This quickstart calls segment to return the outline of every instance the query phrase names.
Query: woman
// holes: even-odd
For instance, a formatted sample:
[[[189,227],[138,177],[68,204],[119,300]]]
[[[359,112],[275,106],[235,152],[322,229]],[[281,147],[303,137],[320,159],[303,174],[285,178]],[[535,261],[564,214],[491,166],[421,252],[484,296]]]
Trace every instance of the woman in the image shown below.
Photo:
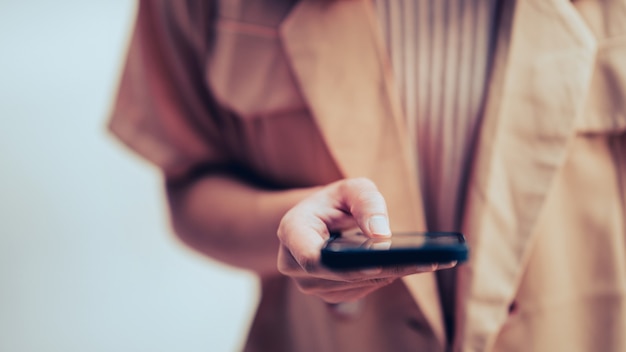
[[[163,169],[175,231],[190,246],[218,260],[257,272],[262,282],[262,298],[245,349],[252,351],[395,351],[412,350],[522,351],[585,350],[620,351],[626,349],[626,244],[625,87],[625,1],[602,2],[566,0],[402,2],[410,11],[393,1],[284,1],[141,1],[136,26],[110,127],[124,142]],[[319,249],[329,232],[356,226],[370,236],[389,236],[391,231],[434,230],[463,230],[471,248],[470,261],[456,270],[433,271],[437,267],[408,267],[337,274],[319,266]]]

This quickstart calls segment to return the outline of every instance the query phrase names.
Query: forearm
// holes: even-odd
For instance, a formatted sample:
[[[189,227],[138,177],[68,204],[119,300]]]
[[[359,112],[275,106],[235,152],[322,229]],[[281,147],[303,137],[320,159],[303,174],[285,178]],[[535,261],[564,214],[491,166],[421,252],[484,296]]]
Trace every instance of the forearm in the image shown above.
[[[225,176],[207,176],[184,185],[168,186],[168,195],[172,217],[172,222],[176,233],[182,241],[197,251],[228,264],[254,271],[261,275],[270,275],[277,274],[276,261],[279,243],[276,234],[279,223],[284,213],[313,191],[316,188],[279,191],[263,190],[247,184],[239,180]]]

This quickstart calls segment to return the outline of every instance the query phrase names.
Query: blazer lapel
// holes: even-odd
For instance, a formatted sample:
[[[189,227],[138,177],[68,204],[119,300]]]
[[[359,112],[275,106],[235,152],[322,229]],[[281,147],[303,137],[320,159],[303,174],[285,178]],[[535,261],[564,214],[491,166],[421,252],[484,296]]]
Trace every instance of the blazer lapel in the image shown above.
[[[405,127],[398,96],[394,90],[391,70],[370,3],[366,1],[312,1],[304,0],[297,4],[281,27],[281,35],[286,53],[303,94],[337,164],[345,177],[368,177],[375,182],[386,199],[393,231],[425,230],[425,223],[417,173],[415,151],[411,149],[411,144]],[[442,344],[445,340],[442,317],[434,274],[421,274],[404,278],[405,283]]]
[[[572,5],[566,0],[518,0],[515,5],[510,38],[505,32],[499,42],[499,50],[508,45],[508,53],[499,52],[483,125],[476,151],[473,173],[468,188],[464,226],[471,250],[469,265],[462,266],[459,273],[457,345],[458,349],[477,351],[489,350],[508,315],[508,306],[512,304],[535,233],[533,229],[555,174],[567,153],[567,145],[573,135],[575,120],[580,117],[592,71],[596,43],[592,35]]]

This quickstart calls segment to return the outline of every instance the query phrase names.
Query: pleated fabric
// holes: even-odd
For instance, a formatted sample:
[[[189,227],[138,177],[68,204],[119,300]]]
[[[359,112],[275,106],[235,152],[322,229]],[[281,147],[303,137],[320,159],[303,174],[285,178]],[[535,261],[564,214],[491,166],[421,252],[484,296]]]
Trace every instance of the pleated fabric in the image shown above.
[[[480,120],[488,79],[488,69],[493,50],[493,38],[497,24],[497,0],[374,0],[376,11],[387,47],[397,87],[401,95],[404,113],[418,152],[421,185],[426,209],[428,225],[431,230],[458,230],[460,225],[462,193],[475,136]]]

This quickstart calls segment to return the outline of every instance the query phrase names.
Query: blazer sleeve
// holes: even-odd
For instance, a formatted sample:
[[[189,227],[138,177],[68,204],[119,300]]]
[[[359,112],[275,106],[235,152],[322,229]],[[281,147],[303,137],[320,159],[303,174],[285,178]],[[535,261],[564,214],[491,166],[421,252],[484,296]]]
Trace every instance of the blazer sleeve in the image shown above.
[[[214,5],[209,1],[140,0],[136,20],[108,127],[113,134],[133,150],[159,167],[169,176],[181,175],[200,164],[206,165],[226,163],[228,157],[220,135],[219,112],[205,82],[205,59],[210,43],[210,34]]]

